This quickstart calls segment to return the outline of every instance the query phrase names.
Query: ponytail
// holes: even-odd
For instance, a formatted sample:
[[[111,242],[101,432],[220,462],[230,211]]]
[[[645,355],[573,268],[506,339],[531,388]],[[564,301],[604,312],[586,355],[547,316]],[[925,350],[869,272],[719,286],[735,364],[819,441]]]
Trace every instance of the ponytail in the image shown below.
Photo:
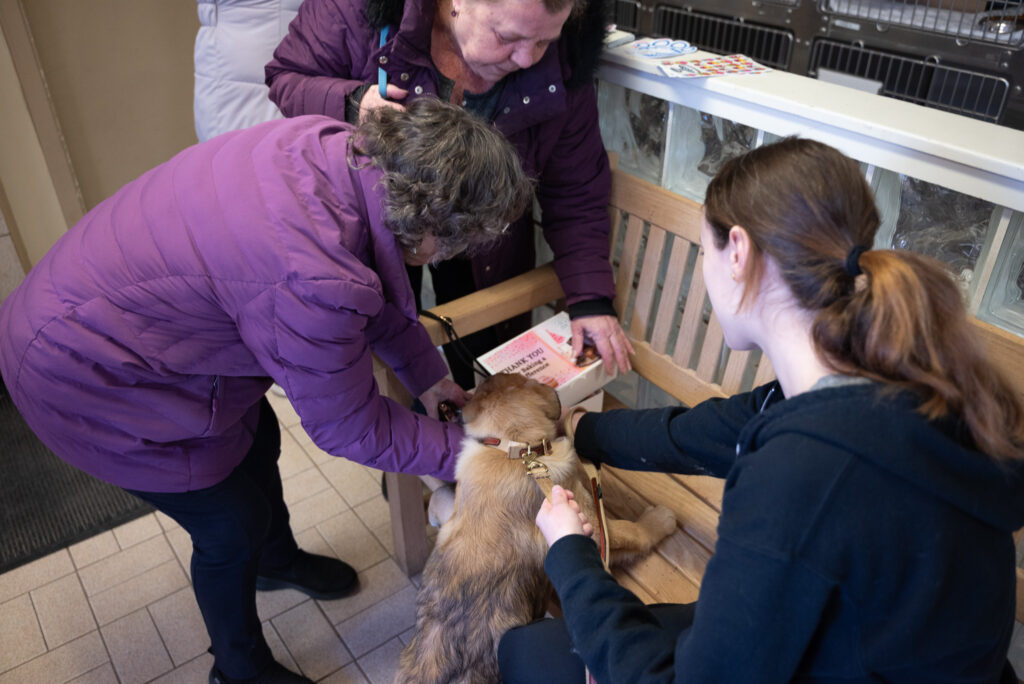
[[[918,410],[931,420],[952,417],[964,422],[977,449],[999,460],[1024,459],[1024,407],[1019,396],[988,360],[967,314],[959,288],[941,263],[905,250],[869,250],[880,222],[873,196],[856,162],[831,147],[812,140],[787,138],[728,161],[708,186],[704,213],[718,247],[723,247],[731,226],[743,226],[753,242],[754,268],[746,282],[743,303],[758,290],[763,272],[759,257],[769,255],[800,306],[816,314],[811,335],[825,362],[837,372],[874,379],[893,389],[909,390],[922,400]]]
[[[959,286],[940,262],[908,251],[872,250],[860,255],[859,265],[863,275],[857,277],[853,292],[818,311],[812,329],[813,338],[828,364],[838,372],[866,377],[912,392],[922,400],[918,410],[931,420],[957,415],[964,421],[978,449],[998,459],[1024,459],[1024,410],[1016,393],[990,363],[967,316]]]

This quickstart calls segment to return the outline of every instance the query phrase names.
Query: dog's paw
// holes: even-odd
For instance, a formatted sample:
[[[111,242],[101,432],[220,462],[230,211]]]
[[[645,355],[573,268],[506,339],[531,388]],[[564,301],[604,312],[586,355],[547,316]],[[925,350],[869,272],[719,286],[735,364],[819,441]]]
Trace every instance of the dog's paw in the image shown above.
[[[655,541],[659,541],[670,534],[675,530],[677,521],[675,516],[672,510],[661,504],[646,508],[637,523],[646,529]]]
[[[450,519],[454,511],[455,495],[454,486],[447,484],[435,489],[431,496],[427,510],[429,524],[436,528],[439,528]]]

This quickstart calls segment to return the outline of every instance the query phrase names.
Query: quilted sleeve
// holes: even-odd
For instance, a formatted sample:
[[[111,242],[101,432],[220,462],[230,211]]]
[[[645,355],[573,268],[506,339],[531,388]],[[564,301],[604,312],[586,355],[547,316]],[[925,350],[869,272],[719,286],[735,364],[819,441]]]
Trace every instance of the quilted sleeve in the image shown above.
[[[432,475],[445,479],[453,479],[455,456],[462,438],[461,427],[422,416],[379,394],[373,375],[368,329],[383,309],[383,299],[370,287],[351,280],[288,281],[268,290],[262,301],[250,302],[239,326],[250,347],[255,350],[264,368],[287,392],[305,430],[322,450],[381,470]],[[404,369],[405,377],[416,377],[412,369]],[[266,321],[273,321],[269,330]]]
[[[346,98],[368,80],[363,74],[371,48],[375,43],[375,33],[352,6],[332,0],[309,0],[303,2],[285,37],[275,51],[273,59],[265,67],[266,82],[270,89],[269,98],[289,117],[311,114],[327,115],[344,121]]]

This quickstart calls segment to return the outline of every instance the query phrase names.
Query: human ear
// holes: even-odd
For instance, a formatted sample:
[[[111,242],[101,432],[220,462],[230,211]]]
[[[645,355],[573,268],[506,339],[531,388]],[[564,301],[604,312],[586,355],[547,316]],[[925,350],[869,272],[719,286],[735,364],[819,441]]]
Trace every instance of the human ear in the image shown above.
[[[752,240],[745,228],[737,225],[730,228],[727,247],[729,254],[729,262],[733,277],[736,281],[744,281],[749,268],[752,256]]]

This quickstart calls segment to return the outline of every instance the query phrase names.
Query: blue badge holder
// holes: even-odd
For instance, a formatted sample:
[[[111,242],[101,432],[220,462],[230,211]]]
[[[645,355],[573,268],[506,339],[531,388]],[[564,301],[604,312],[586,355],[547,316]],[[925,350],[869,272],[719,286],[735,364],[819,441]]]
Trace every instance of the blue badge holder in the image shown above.
[[[381,98],[386,100],[387,94],[387,75],[382,67],[378,67],[378,87]],[[380,41],[379,46],[384,48],[389,31],[389,27],[385,26],[382,30],[380,36]]]

